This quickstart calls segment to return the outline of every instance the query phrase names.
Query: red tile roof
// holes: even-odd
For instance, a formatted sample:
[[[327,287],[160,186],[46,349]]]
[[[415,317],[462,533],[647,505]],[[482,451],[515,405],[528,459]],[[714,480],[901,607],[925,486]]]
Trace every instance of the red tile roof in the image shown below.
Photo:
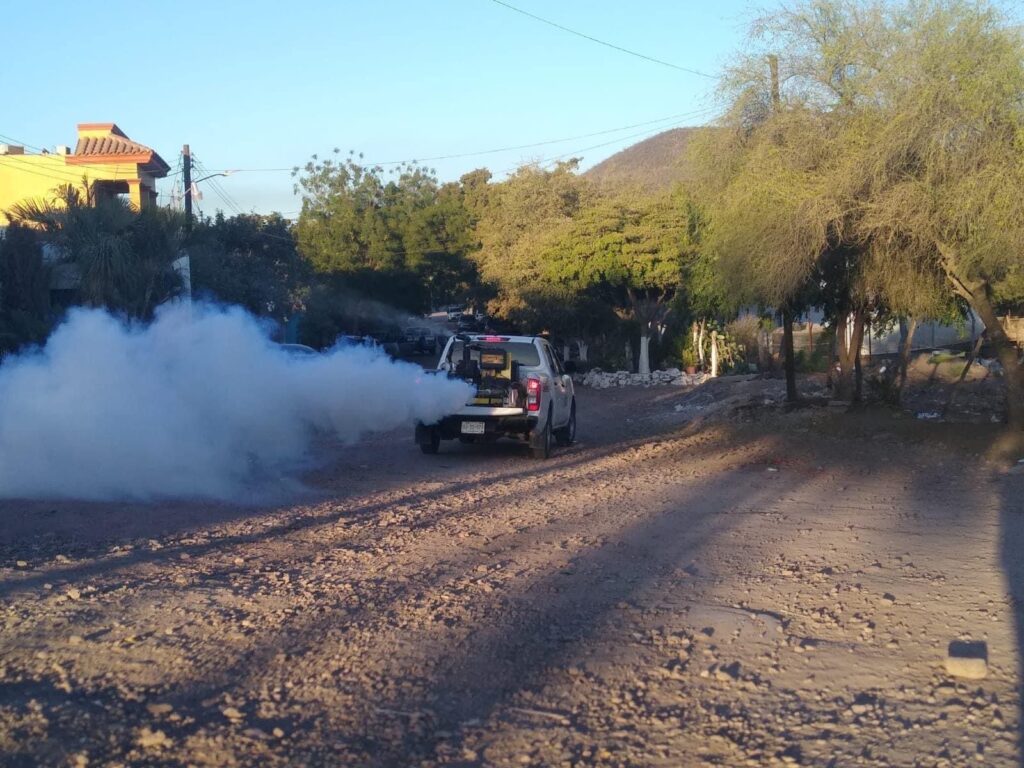
[[[151,149],[133,141],[115,136],[107,136],[103,137],[91,137],[79,138],[74,154],[79,155],[133,155],[151,153]]]
[[[146,170],[159,176],[165,176],[170,169],[167,163],[152,149],[129,139],[115,127],[116,133],[112,131],[110,135],[96,137],[90,136],[79,138],[73,154],[67,158],[68,162],[75,164],[84,164],[93,161],[112,161],[133,162],[148,166]]]

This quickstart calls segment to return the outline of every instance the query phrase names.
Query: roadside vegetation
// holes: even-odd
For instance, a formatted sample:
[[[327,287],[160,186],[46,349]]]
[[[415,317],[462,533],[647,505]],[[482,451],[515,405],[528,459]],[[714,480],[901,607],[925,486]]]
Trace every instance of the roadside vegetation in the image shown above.
[[[283,326],[295,325],[300,339],[318,346],[354,328],[376,306],[418,315],[451,304],[470,305],[507,330],[546,331],[583,364],[643,371],[666,365],[741,370],[773,365],[762,342],[775,326],[783,326],[783,356],[793,399],[797,369],[834,364],[833,397],[850,400],[862,397],[860,346],[866,327],[900,327],[908,340],[919,321],[961,321],[970,310],[985,322],[987,342],[1001,363],[1008,392],[1007,419],[1024,429],[1024,370],[1001,318],[1024,309],[1024,152],[1024,41],[995,5],[957,0],[887,3],[864,0],[805,0],[760,18],[719,82],[724,117],[693,135],[684,158],[689,182],[669,188],[609,186],[578,172],[578,160],[522,167],[501,181],[482,168],[445,183],[428,166],[404,165],[389,171],[363,164],[356,154],[314,157],[293,175],[303,208],[296,222],[257,214],[203,220],[187,235],[179,216],[165,211],[138,213],[115,201],[96,203],[70,189],[12,212],[16,222],[0,245],[0,276],[3,282],[0,342],[7,349],[41,341],[68,302],[102,306],[143,320],[181,289],[175,259],[190,254],[192,292],[240,305]],[[793,353],[793,324],[812,308],[824,314],[829,355]],[[62,261],[76,264],[79,278],[59,307],[46,300],[45,286]],[[883,385],[885,396],[898,401],[910,343]],[[57,248],[57,262],[43,258],[43,240]]]

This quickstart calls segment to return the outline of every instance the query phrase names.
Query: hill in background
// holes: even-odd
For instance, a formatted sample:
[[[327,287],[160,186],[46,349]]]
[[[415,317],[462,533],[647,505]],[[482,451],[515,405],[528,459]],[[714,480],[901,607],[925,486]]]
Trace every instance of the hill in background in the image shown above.
[[[671,187],[674,183],[687,180],[691,174],[685,162],[685,151],[690,140],[700,128],[687,127],[668,130],[630,146],[611,156],[586,171],[583,175],[602,186],[623,187],[639,187],[647,191],[657,191]]]

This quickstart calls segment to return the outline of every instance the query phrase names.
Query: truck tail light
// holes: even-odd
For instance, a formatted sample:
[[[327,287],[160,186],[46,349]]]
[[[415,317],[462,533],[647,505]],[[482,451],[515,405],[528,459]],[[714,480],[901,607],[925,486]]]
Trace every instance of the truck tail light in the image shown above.
[[[541,382],[539,378],[530,376],[526,379],[527,396],[527,410],[531,412],[536,412],[540,410],[541,404]]]

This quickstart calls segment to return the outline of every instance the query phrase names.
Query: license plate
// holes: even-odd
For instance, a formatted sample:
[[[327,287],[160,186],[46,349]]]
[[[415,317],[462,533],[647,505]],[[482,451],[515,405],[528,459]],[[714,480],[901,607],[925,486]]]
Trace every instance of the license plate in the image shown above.
[[[484,422],[463,421],[461,425],[461,434],[485,434],[485,426]]]

